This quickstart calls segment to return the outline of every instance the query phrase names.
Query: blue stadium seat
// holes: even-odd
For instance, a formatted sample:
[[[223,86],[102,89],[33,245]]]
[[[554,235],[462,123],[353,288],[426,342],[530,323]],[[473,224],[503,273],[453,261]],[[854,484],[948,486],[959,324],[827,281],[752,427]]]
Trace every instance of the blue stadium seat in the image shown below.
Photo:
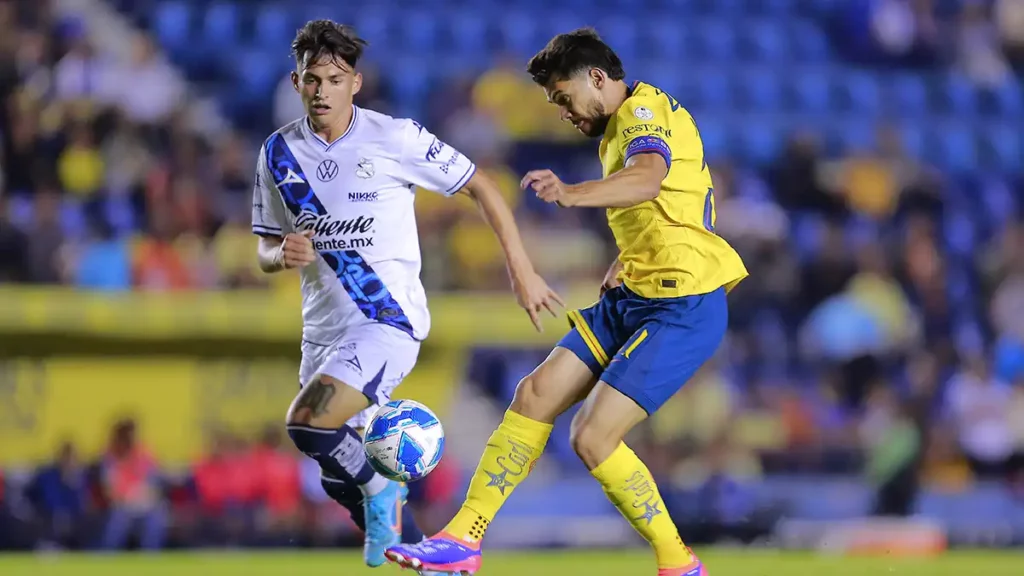
[[[774,21],[759,20],[753,21],[745,27],[741,35],[748,47],[748,59],[762,61],[768,63],[778,63],[788,59],[789,40],[786,36],[784,28]]]
[[[974,222],[969,215],[961,211],[948,210],[945,214],[942,230],[946,247],[955,255],[962,257],[968,256],[973,253],[976,245],[976,228]]]
[[[900,132],[902,146],[909,156],[916,159],[922,159],[924,155],[926,141],[924,133],[918,124],[914,123],[903,127]]]
[[[1020,116],[1024,111],[1024,90],[1021,85],[1021,81],[1015,78],[1011,78],[1001,86],[994,90],[994,94],[999,104],[999,109],[1002,114],[1008,116]]]
[[[946,166],[955,172],[966,172],[977,167],[977,148],[973,133],[963,126],[954,124],[941,127],[935,131],[938,148],[937,154],[940,165]]]
[[[873,149],[876,141],[874,124],[859,117],[838,126],[835,132],[836,140],[842,151],[849,152],[857,151],[862,152],[868,151]]]
[[[862,114],[875,116],[881,113],[883,101],[881,87],[877,77],[870,73],[862,71],[855,71],[842,75],[841,81],[847,100],[847,109]]]
[[[1007,171],[1019,170],[1021,166],[1021,160],[1024,156],[1024,149],[1022,149],[1021,127],[1003,124],[990,126],[984,133],[984,139],[988,147],[995,165],[999,169]]]
[[[202,29],[202,41],[211,47],[218,47],[233,46],[239,43],[241,29],[240,20],[241,16],[239,8],[236,4],[227,2],[217,2],[208,6],[204,15]]]
[[[809,62],[828,61],[831,57],[831,49],[830,44],[824,32],[820,26],[810,21],[801,19],[793,21],[787,33],[788,40],[791,44],[791,52],[796,60]]]
[[[782,97],[782,88],[779,75],[769,68],[762,67],[747,72],[737,79],[741,93],[745,96],[748,105],[760,112],[773,111],[781,107]]]
[[[711,63],[729,61],[735,58],[737,45],[737,37],[733,27],[725,21],[707,19],[705,20],[694,20],[693,25],[694,32],[693,39],[694,55],[704,62]]]
[[[444,20],[448,27],[452,46],[457,50],[467,54],[477,56],[489,49],[488,42],[488,27],[487,20],[481,13],[477,12],[459,10]]]
[[[757,166],[767,165],[777,157],[781,148],[781,139],[777,131],[768,122],[745,122],[738,125],[736,139],[743,160]]]
[[[439,47],[439,23],[434,11],[426,10],[410,10],[403,13],[402,20],[401,32],[398,36],[401,40],[401,46],[408,50],[413,54],[433,54]]]
[[[397,60],[389,64],[391,88],[395,98],[397,110],[400,114],[419,118],[422,106],[430,92],[430,77],[428,71],[416,57]]]
[[[698,104],[702,107],[712,109],[731,108],[734,100],[734,92],[727,77],[716,68],[712,69],[694,70],[692,73],[696,79],[696,85],[692,87],[696,92]]]
[[[253,43],[266,46],[285,47],[289,45],[297,28],[297,24],[292,16],[293,12],[284,5],[280,4],[265,4],[259,6],[256,10],[254,26],[254,34]],[[361,29],[359,33],[366,33]]]
[[[536,16],[532,16],[527,12],[511,11],[502,15],[499,21],[500,32],[505,50],[520,56],[530,56],[538,50],[537,41],[540,31]]]
[[[630,60],[634,58],[639,40],[637,23],[634,19],[612,18],[602,21],[596,28],[603,38],[616,52],[624,60]]]
[[[828,110],[832,104],[832,91],[827,72],[815,69],[797,72],[792,80],[796,103],[798,108],[807,113],[822,112]]]
[[[157,5],[153,18],[153,23],[155,35],[159,43],[165,48],[172,52],[177,52],[183,50],[189,45],[192,13],[190,5],[182,1],[165,1]]]
[[[902,117],[923,115],[928,112],[928,89],[924,80],[919,74],[901,73],[884,80],[887,90],[886,100],[892,113]]]
[[[386,15],[378,11],[371,11],[367,10],[361,12],[353,18],[353,22],[360,35],[371,43],[372,49],[368,52],[372,55],[382,49],[392,49],[394,41],[390,32],[389,19]]]
[[[715,117],[702,116],[697,121],[704,148],[705,157],[709,162],[720,159],[725,157],[728,152],[728,137],[722,123]]]
[[[686,53],[687,28],[667,15],[663,18],[658,18],[646,28],[647,41],[653,42],[654,48],[662,58],[673,58]]]
[[[283,57],[281,51],[261,48],[256,48],[242,52],[241,57],[232,56],[239,59],[239,65],[231,68],[236,75],[236,81],[242,83],[243,87],[242,91],[251,97],[259,97],[263,95],[272,95],[281,79],[288,64],[287,58]]]
[[[977,109],[978,103],[978,92],[974,84],[966,78],[958,74],[950,74],[944,81],[942,87],[942,100],[945,108],[944,112],[949,114],[962,116],[974,113]]]

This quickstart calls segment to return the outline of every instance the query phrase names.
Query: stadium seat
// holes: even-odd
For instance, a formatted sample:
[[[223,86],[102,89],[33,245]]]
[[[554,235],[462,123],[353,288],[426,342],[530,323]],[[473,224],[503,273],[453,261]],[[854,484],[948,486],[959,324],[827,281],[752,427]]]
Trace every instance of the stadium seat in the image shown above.
[[[998,103],[1000,113],[1006,116],[1018,117],[1024,113],[1024,90],[1019,79],[1015,78],[1010,78],[1007,82],[993,91]]]
[[[793,20],[786,33],[787,39],[791,44],[790,52],[796,60],[807,62],[817,62],[830,60],[831,54],[831,46],[821,27],[815,23],[805,20]]]
[[[396,39],[400,39],[400,46],[413,54],[433,54],[439,48],[439,30],[438,19],[434,11],[426,10],[411,10],[403,13],[402,18],[401,32]]]
[[[224,47],[238,45],[241,29],[240,20],[241,16],[239,8],[236,4],[227,2],[218,2],[208,6],[203,17],[202,34],[202,42],[211,47]]]
[[[795,104],[801,111],[811,113],[826,111],[830,109],[832,101],[831,89],[828,74],[823,71],[814,69],[795,73],[792,84],[795,95]]]
[[[883,82],[886,88],[886,97],[887,107],[890,112],[900,117],[919,116],[928,112],[928,89],[924,80],[920,75],[908,73],[899,73],[894,76],[885,78]]]
[[[1024,156],[1024,149],[1022,149],[1022,139],[1020,126],[1012,126],[1004,124],[990,126],[984,133],[984,139],[997,169],[1007,171],[1019,170],[1021,166],[1021,160]]]
[[[389,18],[384,14],[378,11],[363,10],[353,20],[360,35],[365,38],[370,42],[372,47],[369,53],[374,53],[379,50],[392,49],[394,41],[392,37],[389,25]]]
[[[488,41],[488,26],[487,19],[479,12],[459,10],[443,21],[447,25],[451,46],[459,51],[469,55],[478,56],[489,50]]]
[[[751,21],[749,25],[744,27],[741,37],[747,47],[746,54],[750,60],[759,61],[767,63],[776,63],[781,62],[788,58],[788,50],[789,40],[785,34],[785,30],[777,23],[773,21],[756,20]]]
[[[872,122],[855,118],[849,121],[844,122],[838,126],[835,132],[837,144],[842,152],[863,152],[873,150],[876,141],[875,134],[875,126]]]
[[[958,74],[951,74],[942,82],[942,101],[945,108],[943,112],[956,116],[962,116],[972,114],[977,111],[978,99],[978,93],[976,88],[970,80]]]
[[[767,122],[743,122],[737,126],[737,140],[741,156],[743,160],[755,166],[765,166],[777,157],[781,147],[781,139],[772,125]]]
[[[734,101],[734,91],[727,77],[716,69],[693,70],[696,84],[693,88],[696,92],[699,106],[710,109],[730,108]]]
[[[251,44],[285,47],[289,45],[297,28],[296,23],[292,17],[292,12],[283,4],[265,4],[259,6],[256,11],[253,31],[254,35]]]
[[[782,88],[778,74],[769,68],[761,67],[747,72],[737,78],[741,94],[743,94],[747,104],[753,109],[760,112],[773,111],[780,108],[782,100]]]
[[[901,143],[906,153],[911,157],[919,160],[923,158],[925,153],[925,136],[919,125],[912,123],[900,129],[900,137]]]
[[[663,18],[658,18],[646,28],[647,41],[653,42],[654,49],[658,52],[658,56],[662,58],[672,58],[686,53],[687,34],[688,30],[677,21],[673,20],[669,15]]]
[[[727,62],[732,60],[736,57],[737,37],[734,29],[728,22],[712,19],[694,21],[693,47],[695,56],[705,62]]]
[[[977,150],[972,132],[963,126],[953,124],[934,130],[934,135],[937,139],[938,151],[937,159],[940,164],[955,172],[965,172],[977,167]]]
[[[526,57],[535,53],[538,48],[538,40],[541,36],[537,20],[527,12],[511,11],[502,16],[499,21],[500,32],[505,50],[513,54]]]
[[[601,36],[622,60],[631,60],[635,58],[637,45],[639,42],[636,21],[619,18],[610,18],[603,21],[595,27]]]
[[[882,96],[880,84],[876,76],[871,73],[862,71],[855,71],[842,75],[841,80],[842,90],[846,98],[846,109],[862,115],[876,116],[880,114],[882,109]]]
[[[172,52],[179,52],[188,46],[190,41],[191,21],[192,15],[191,6],[184,1],[165,1],[157,5],[153,19],[153,24],[156,38],[162,46]]]

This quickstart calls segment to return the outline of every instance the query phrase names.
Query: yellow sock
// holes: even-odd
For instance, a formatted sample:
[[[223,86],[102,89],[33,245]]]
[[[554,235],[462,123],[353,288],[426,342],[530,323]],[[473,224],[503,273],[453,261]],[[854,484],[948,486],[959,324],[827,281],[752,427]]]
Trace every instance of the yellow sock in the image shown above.
[[[471,481],[465,502],[460,510],[444,530],[454,536],[473,542],[481,540],[489,524],[517,485],[525,479],[542,453],[552,429],[552,425],[536,421],[508,410],[502,422],[491,436]]]
[[[631,524],[654,548],[659,568],[673,568],[687,565],[695,560],[679,537],[677,529],[664,507],[663,501],[649,470],[630,448],[621,442],[611,456],[590,472],[601,484],[608,498]]]

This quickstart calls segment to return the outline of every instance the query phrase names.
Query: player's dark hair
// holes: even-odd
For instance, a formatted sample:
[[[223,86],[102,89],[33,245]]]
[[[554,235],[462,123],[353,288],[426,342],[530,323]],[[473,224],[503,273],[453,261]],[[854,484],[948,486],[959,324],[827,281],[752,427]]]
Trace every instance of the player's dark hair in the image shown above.
[[[343,61],[354,69],[368,43],[359,37],[353,27],[324,19],[308,21],[297,33],[291,45],[292,52],[298,65],[302,65],[308,53],[308,62],[316,62],[326,57],[332,62]]]
[[[530,59],[526,69],[538,85],[545,86],[552,81],[566,80],[576,74],[594,68],[602,69],[612,80],[622,80],[625,76],[621,60],[609,46],[604,42],[593,28],[588,27],[557,35],[543,49]]]

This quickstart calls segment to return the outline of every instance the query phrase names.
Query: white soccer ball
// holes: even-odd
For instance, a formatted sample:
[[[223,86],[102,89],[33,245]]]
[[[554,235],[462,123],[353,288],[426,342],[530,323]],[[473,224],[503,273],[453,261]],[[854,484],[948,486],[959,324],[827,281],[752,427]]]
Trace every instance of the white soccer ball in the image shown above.
[[[394,481],[411,482],[421,479],[431,472],[441,460],[444,449],[444,431],[439,419],[429,408],[422,404],[411,400],[393,400],[382,406],[373,417],[366,429],[363,444],[367,459],[373,468],[382,475]]]

